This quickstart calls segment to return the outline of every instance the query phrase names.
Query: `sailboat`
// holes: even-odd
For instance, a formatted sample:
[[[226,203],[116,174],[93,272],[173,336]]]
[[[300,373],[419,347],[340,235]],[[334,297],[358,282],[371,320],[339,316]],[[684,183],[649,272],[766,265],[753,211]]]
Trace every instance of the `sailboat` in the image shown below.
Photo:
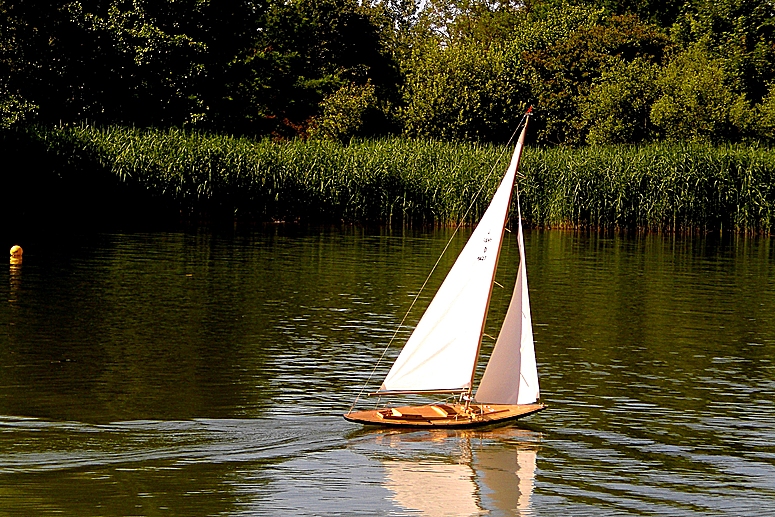
[[[382,397],[408,394],[431,395],[447,394],[452,397],[459,397],[455,402],[395,407],[385,407],[361,411],[350,411],[343,417],[350,421],[368,425],[423,427],[469,427],[493,424],[527,416],[546,408],[539,401],[539,386],[533,339],[521,217],[517,194],[519,265],[516,282],[508,310],[478,389],[473,394],[473,383],[498,262],[529,118],[529,111],[508,168],[490,204],[378,390],[374,395]]]

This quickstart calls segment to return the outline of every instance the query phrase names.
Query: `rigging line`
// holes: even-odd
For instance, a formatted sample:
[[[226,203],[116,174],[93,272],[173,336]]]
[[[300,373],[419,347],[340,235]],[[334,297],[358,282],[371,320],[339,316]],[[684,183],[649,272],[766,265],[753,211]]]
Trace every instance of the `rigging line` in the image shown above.
[[[382,361],[385,355],[392,344],[407,318],[439,264],[457,233],[463,225],[482,191],[501,161],[504,154],[511,144],[520,129],[525,122],[530,112],[523,115],[506,144],[502,149],[495,162],[484,180],[480,185],[472,200],[460,221],[454,230],[448,241],[419,290],[416,294],[398,326],[388,342],[374,367],[367,378],[349,409],[348,414],[352,412]]]

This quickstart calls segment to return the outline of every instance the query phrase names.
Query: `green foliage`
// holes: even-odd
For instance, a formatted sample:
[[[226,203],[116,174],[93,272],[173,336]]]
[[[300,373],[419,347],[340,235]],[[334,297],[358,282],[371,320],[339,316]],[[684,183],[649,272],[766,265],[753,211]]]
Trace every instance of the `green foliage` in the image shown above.
[[[603,14],[603,10],[568,2],[564,0],[553,2],[541,2],[529,11],[528,22],[512,34],[513,45],[520,52],[532,52],[542,50],[570,37],[575,31],[592,27],[599,23]]]
[[[616,60],[629,61],[639,58],[647,62],[660,62],[664,49],[668,43],[667,38],[654,27],[642,23],[634,16],[619,17],[613,16],[598,23],[579,27],[564,38],[541,50],[526,53],[524,58],[534,75],[532,91],[535,98],[535,103],[541,114],[543,123],[539,130],[539,139],[553,143],[576,144],[584,142],[587,123],[582,113],[593,84],[600,79],[602,70],[609,69]]]
[[[13,126],[22,122],[31,117],[37,111],[37,106],[15,95],[4,95],[0,94],[0,129],[8,129]]]
[[[456,140],[498,141],[507,139],[513,130],[514,121],[519,119],[528,105],[528,86],[520,58],[522,48],[515,50],[512,40],[528,28],[527,13],[517,5],[506,2],[496,4],[475,0],[459,1],[436,1],[428,3],[418,23],[412,50],[405,54],[401,62],[403,77],[402,90],[403,102],[399,109],[399,116],[405,135]]]
[[[9,0],[0,6],[0,70],[7,79],[7,90],[39,106],[42,121],[90,121],[167,127],[192,125],[241,133],[292,135],[303,131],[311,118],[319,114],[321,100],[347,84],[373,84],[381,99],[397,99],[397,71],[383,47],[383,33],[390,25],[382,9],[366,7],[353,0],[320,0],[216,2],[212,0],[124,0],[96,1],[45,0],[37,3]]]
[[[381,9],[364,6],[354,0],[295,0],[287,2],[271,2],[266,17],[266,22],[246,60],[252,79],[247,89],[260,93],[250,96],[250,102],[267,118],[277,122],[271,130],[282,137],[305,133],[309,124],[320,112],[323,100],[349,84],[361,86],[371,83],[379,95],[387,101],[395,97],[396,71],[383,45],[382,31],[387,28],[387,19]]]
[[[741,129],[735,122],[741,123],[745,116],[745,98],[740,94],[735,94],[728,85],[728,79],[721,60],[710,55],[703,42],[692,46],[671,60],[659,80],[661,95],[652,107],[651,118],[654,124],[660,128],[669,139],[676,140],[689,139],[694,140],[721,141],[736,133]]]
[[[184,33],[166,31],[160,24],[161,20],[153,16],[144,2],[136,1],[131,4],[118,0],[110,2],[105,16],[84,10],[83,2],[72,2],[65,7],[70,14],[72,23],[84,31],[84,37],[103,42],[97,49],[113,59],[113,63],[103,63],[108,69],[103,71],[116,80],[126,80],[135,85],[132,92],[139,103],[164,107],[166,123],[181,124],[202,121],[206,116],[206,106],[197,87],[205,71],[202,57],[208,46]],[[109,99],[95,98],[102,109],[109,106]],[[136,101],[130,106],[117,107],[120,111],[137,108]],[[116,113],[117,118],[122,119],[125,115]]]
[[[775,226],[775,151],[748,147],[714,146],[703,144],[669,144],[661,143],[644,146],[596,146],[573,150],[557,148],[526,154],[523,171],[528,178],[522,188],[525,210],[535,222],[551,226],[590,226],[680,231],[698,229],[707,231],[720,229],[752,232],[759,231],[770,232]]]
[[[313,121],[309,136],[316,138],[324,138],[345,141],[361,133],[370,110],[376,110],[375,88],[368,82],[364,87],[351,84],[344,86],[329,96],[321,103],[322,115],[317,119]]]
[[[27,123],[33,118],[44,123],[83,122],[159,127],[189,127],[234,134],[290,138],[310,135],[345,140],[354,135],[404,135],[471,141],[505,141],[528,104],[537,108],[531,137],[543,144],[578,145],[585,143],[640,142],[664,138],[720,141],[772,142],[769,121],[772,86],[775,82],[775,7],[770,0],[526,0],[451,0],[362,2],[358,0],[240,0],[232,3],[209,0],[0,0],[0,125]]]
[[[657,96],[657,78],[659,70],[658,65],[639,58],[629,62],[616,58],[592,84],[589,94],[582,107],[582,114],[588,128],[587,142],[594,144],[641,142],[651,137],[653,128],[649,118],[651,107]]]
[[[212,217],[241,217],[257,220],[291,220],[420,223],[443,224],[464,219],[472,223],[483,211],[499,180],[496,176],[486,177],[495,156],[494,148],[467,144],[455,146],[435,141],[371,140],[344,145],[332,140],[258,141],[176,130],[156,131],[120,128],[100,129],[82,126],[50,129],[37,128],[34,135],[60,163],[66,164],[74,178],[95,167],[130,188],[149,194],[178,213],[208,214]],[[472,213],[466,212],[475,194],[483,185],[487,188]]]
[[[578,3],[595,8],[602,9],[608,14],[622,15],[627,14],[635,14],[641,19],[658,25],[664,28],[668,28],[673,24],[687,2],[680,0],[583,0]],[[545,1],[543,3],[553,4],[558,1]]]
[[[755,125],[758,136],[763,140],[771,143],[775,143],[775,83],[770,88],[768,95],[764,99],[761,104],[757,106],[757,117]]]
[[[494,46],[486,49],[476,41],[445,48],[433,42],[416,50],[406,65],[404,91],[405,106],[400,114],[407,135],[457,140],[490,140],[510,133],[509,127],[524,109],[525,105],[519,102],[521,85],[507,67],[507,54],[501,49]]]
[[[493,2],[486,0],[427,0],[416,22],[417,36],[431,35],[445,46],[452,46],[459,42],[474,40],[485,46],[507,41],[514,36],[516,27],[525,19],[526,11],[521,1],[507,0],[500,2]]]
[[[91,1],[45,0],[40,2],[4,1],[5,29],[0,47],[12,47],[3,61],[9,90],[39,106],[40,119],[46,121],[75,121],[87,119],[104,123],[120,122],[141,125],[180,125],[206,121],[214,112],[221,113],[230,62],[243,44],[254,39],[258,11],[252,1],[238,2],[222,8],[206,0],[179,0]],[[254,30],[245,30],[252,22]]]
[[[769,85],[775,78],[775,4],[769,0],[697,0],[685,3],[684,13],[676,22],[673,28],[673,37],[679,43],[687,46],[703,40],[721,62],[730,87],[737,93],[743,93],[750,102],[757,103],[765,96]]]
[[[11,83],[10,79],[18,70],[23,53],[17,37],[18,22],[5,7],[4,3],[0,0],[0,130],[9,128],[33,117],[39,107],[24,98]]]

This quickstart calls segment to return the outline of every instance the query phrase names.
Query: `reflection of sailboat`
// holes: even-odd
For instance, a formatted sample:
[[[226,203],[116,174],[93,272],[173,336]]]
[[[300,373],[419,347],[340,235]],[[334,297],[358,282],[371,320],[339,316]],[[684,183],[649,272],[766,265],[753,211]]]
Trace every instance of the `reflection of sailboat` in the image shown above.
[[[460,464],[446,464],[438,461],[419,463],[404,461],[386,461],[383,465],[386,470],[386,487],[394,493],[393,501],[406,510],[419,511],[421,515],[429,517],[482,515],[484,512],[478,503],[474,472],[470,465]]]
[[[393,493],[393,502],[407,510],[427,517],[448,516],[475,516],[489,514],[526,516],[531,514],[531,500],[535,472],[536,450],[533,446],[504,444],[478,446],[475,437],[460,436],[460,457],[456,463],[444,462],[435,454],[433,459],[413,460],[383,459],[383,466],[386,472],[385,487]],[[394,447],[401,444],[392,443]],[[397,442],[402,440],[399,436]]]
[[[527,283],[521,214],[518,220],[518,239],[520,263],[512,300],[491,357],[475,397],[471,397],[474,376],[512,194],[527,127],[526,122],[506,173],[488,208],[394,364],[376,395],[458,393],[464,403],[398,407],[352,412],[345,415],[348,420],[365,424],[400,426],[459,427],[482,425],[519,418],[541,410],[545,407],[538,403],[539,391]]]
[[[479,451],[476,456],[477,461],[475,467],[481,477],[482,491],[482,499],[491,500],[491,506],[500,510],[505,514],[526,515],[530,509],[535,469],[536,451],[531,448],[518,448],[512,453],[499,450]],[[517,479],[516,488],[514,481],[515,474]]]

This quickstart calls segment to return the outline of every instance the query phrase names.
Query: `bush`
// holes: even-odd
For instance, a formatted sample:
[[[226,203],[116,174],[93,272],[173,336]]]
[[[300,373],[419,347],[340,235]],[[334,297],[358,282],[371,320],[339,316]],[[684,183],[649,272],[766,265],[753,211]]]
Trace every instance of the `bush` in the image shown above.
[[[16,95],[3,95],[0,92],[0,129],[7,129],[25,120],[34,115],[37,110],[37,106]]]
[[[414,51],[407,64],[404,91],[405,106],[400,113],[406,135],[454,140],[479,140],[492,141],[507,138],[510,133],[509,122],[518,119],[525,107],[524,95],[520,95],[520,85],[506,69],[506,55],[500,47],[494,46],[488,47],[475,40],[449,47],[442,46],[434,41]]]
[[[371,83],[361,86],[352,83],[344,86],[324,99],[321,104],[322,115],[313,120],[309,133],[312,138],[325,138],[343,141],[360,134],[364,126],[365,119],[370,110],[376,110],[375,88]]]
[[[475,223],[485,209],[507,165],[509,152],[505,147],[405,139],[353,140],[346,145],[330,140],[273,142],[173,130],[161,131],[115,128],[36,128],[27,150],[19,150],[18,142],[0,134],[5,156],[48,156],[49,165],[32,167],[33,175],[21,175],[30,192],[49,191],[53,198],[74,204],[73,192],[92,201],[81,204],[91,210],[95,200],[112,209],[118,194],[133,217],[144,216],[151,204],[166,214],[185,214],[206,219],[299,220],[316,223],[340,221],[386,224],[454,224],[461,221]],[[523,157],[520,184],[523,218],[535,226],[580,226],[684,230],[770,231],[775,225],[775,150],[751,146],[713,146],[706,144],[662,143],[637,146],[590,146],[579,149],[559,147],[545,149],[529,147]],[[99,210],[89,216],[100,219]]]
[[[566,144],[581,144],[586,138],[588,127],[583,111],[594,84],[600,80],[602,72],[611,68],[618,61],[628,62],[637,59],[658,63],[668,42],[666,36],[654,27],[643,23],[636,16],[611,16],[592,25],[584,25],[545,49],[525,54],[525,61],[534,71],[535,78],[532,82],[532,90],[537,106],[544,115],[545,121],[539,132],[539,139],[547,142]]]
[[[638,58],[629,63],[618,59],[602,73],[600,78],[593,83],[590,93],[583,106],[583,116],[588,127],[587,141],[592,144],[615,143],[632,143],[647,140],[654,130],[649,117],[651,106],[656,99],[656,83],[659,67],[642,59]]]
[[[746,113],[746,102],[743,94],[735,94],[728,85],[728,79],[725,73],[722,60],[711,56],[705,44],[701,42],[680,53],[668,64],[658,82],[662,96],[654,103],[651,112],[651,121],[671,140],[690,140],[720,142],[742,132]]]

